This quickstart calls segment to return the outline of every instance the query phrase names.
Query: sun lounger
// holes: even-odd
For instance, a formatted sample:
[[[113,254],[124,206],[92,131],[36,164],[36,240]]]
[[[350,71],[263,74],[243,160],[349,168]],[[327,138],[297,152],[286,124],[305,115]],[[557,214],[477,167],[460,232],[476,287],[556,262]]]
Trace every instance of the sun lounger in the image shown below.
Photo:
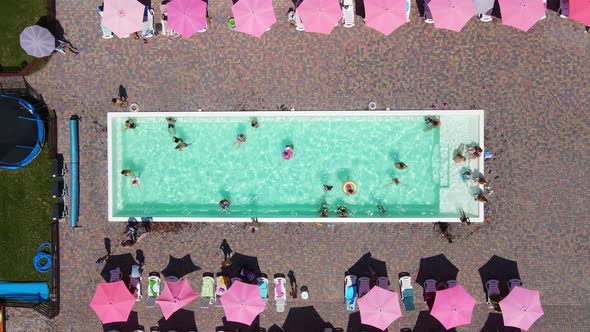
[[[150,272],[148,276],[148,288],[147,307],[154,307],[156,302],[157,297],[160,295],[160,286],[161,282],[160,275],[158,272]]]
[[[140,266],[138,265],[133,265],[132,268],[131,277],[130,275],[129,289],[130,291],[136,299],[136,303],[140,301],[142,296],[141,291],[141,279]]]
[[[52,159],[52,177],[55,178],[60,178],[64,176],[67,172],[67,167],[63,160],[63,157],[57,157],[59,158]],[[112,32],[110,36],[109,38],[112,38]]]
[[[214,304],[215,306],[222,307],[222,305],[220,301],[219,302],[219,297],[223,295],[227,290],[229,286],[230,281],[228,277],[221,275],[218,274],[216,278],[216,282],[215,299]]]
[[[52,197],[55,198],[60,198],[64,197],[67,193],[67,186],[63,180],[64,179],[59,179],[61,180],[55,181],[53,183],[53,192]]]
[[[295,17],[294,15],[295,23],[295,30],[299,31],[303,31],[305,30],[304,27],[303,22],[302,22],[300,17],[297,12],[296,10],[295,12]]]
[[[389,286],[389,281],[387,277],[379,277],[376,282],[376,286],[387,290]]]
[[[411,0],[406,0],[405,5],[406,14],[407,22],[411,21],[410,20],[411,3]]]
[[[274,275],[274,296],[276,304],[276,308],[277,312],[284,312],[287,298],[286,291],[286,280],[284,274],[279,273]]]
[[[446,284],[447,288],[451,288],[454,287],[459,283],[455,280],[448,280]]]
[[[424,292],[427,293],[435,293],[436,291],[436,280],[432,279],[426,279],[424,283]]]
[[[102,24],[103,9],[100,5],[97,9],[101,21],[100,25],[102,32],[102,38],[105,39],[109,39],[113,38],[113,34],[111,30],[107,27]]]
[[[499,312],[499,306],[498,304],[500,300],[500,295],[501,295],[499,287],[499,281],[497,280],[488,280],[486,283],[486,302],[487,302],[490,309],[494,309]]]
[[[143,27],[141,36],[143,37],[141,38],[148,38],[153,37],[155,29],[154,28],[154,10],[148,6],[145,7],[144,16]]]
[[[569,15],[569,0],[560,0],[560,7],[558,11],[558,15],[559,14],[561,18],[567,18]]]
[[[434,22],[431,12],[429,8],[428,3],[431,1],[429,0],[425,0],[424,3],[424,18],[425,22],[429,24],[433,24]]]
[[[261,297],[265,305],[267,305],[266,304],[268,300],[268,280],[266,275],[262,274],[261,276],[257,278],[257,285],[258,285]]]
[[[122,278],[122,273],[120,269],[121,268],[116,268],[118,269],[111,270],[110,273],[110,277],[109,282],[116,282],[121,280]]]
[[[200,296],[201,298],[201,308],[206,308],[214,302],[214,298],[215,296],[214,291],[215,285],[214,287],[215,282],[213,277],[213,273],[209,272],[203,273],[203,278],[201,292]]]
[[[354,0],[341,0],[341,4],[343,16],[342,18],[343,26],[349,28],[354,26],[355,24],[355,4]]]
[[[414,300],[414,293],[413,289],[410,275],[406,272],[399,273],[399,279],[400,295],[405,307],[405,311],[415,311]]]
[[[507,283],[509,292],[516,286],[522,286],[523,284],[521,280],[519,279],[509,279]]]
[[[366,277],[362,277],[358,278],[358,298],[360,298],[362,297],[369,292],[371,287],[370,284],[370,278]]]
[[[355,311],[356,306],[356,302],[358,293],[357,278],[355,275],[349,275],[351,274],[345,276],[344,285],[345,307],[347,311],[351,312]]]

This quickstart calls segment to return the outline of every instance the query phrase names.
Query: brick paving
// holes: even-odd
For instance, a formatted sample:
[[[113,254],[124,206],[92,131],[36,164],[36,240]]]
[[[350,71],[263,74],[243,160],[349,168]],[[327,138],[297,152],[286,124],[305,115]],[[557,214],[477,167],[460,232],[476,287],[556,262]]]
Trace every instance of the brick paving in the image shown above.
[[[333,230],[317,224],[267,224],[254,235],[235,224],[172,224],[160,226],[133,250],[115,247],[114,253],[145,251],[146,271],[164,269],[168,254],[180,256],[188,252],[204,271],[217,269],[222,253],[217,249],[222,238],[227,238],[235,251],[258,256],[261,268],[269,274],[295,269],[300,284],[307,284],[311,291],[310,301],[289,301],[288,306],[315,305],[321,315],[336,326],[346,327],[349,318],[342,303],[342,273],[367,251],[387,263],[392,280],[401,271],[409,271],[415,278],[420,258],[443,252],[460,270],[458,280],[478,301],[472,324],[457,331],[480,331],[488,315],[477,269],[495,254],[517,261],[525,287],[541,290],[545,314],[529,331],[588,331],[590,282],[587,175],[589,127],[587,119],[590,102],[590,40],[579,23],[558,18],[553,11],[526,34],[501,25],[498,20],[486,25],[473,19],[460,34],[437,30],[419,20],[413,6],[412,21],[387,38],[368,28],[357,18],[357,26],[351,29],[339,27],[329,36],[299,33],[290,28],[283,16],[290,4],[285,0],[274,1],[279,21],[261,40],[228,30],[224,24],[230,12],[231,1],[211,2],[209,10],[213,17],[209,32],[186,39],[157,36],[146,44],[133,40],[101,40],[96,9],[99,1],[57,0],[57,16],[71,41],[83,51],[76,57],[57,54],[43,70],[26,79],[58,113],[59,149],[69,160],[68,118],[73,114],[80,114],[80,177],[81,181],[80,228],[71,229],[65,221],[61,225],[61,315],[49,322],[33,311],[9,309],[8,331],[99,331],[103,328],[88,304],[100,279],[93,262],[105,253],[102,238],[120,239],[124,224],[107,222],[107,186],[106,113],[115,110],[110,102],[120,83],[126,87],[131,101],[139,102],[142,111],[237,110],[275,110],[282,105],[300,110],[363,110],[369,101],[375,101],[381,109],[417,109],[448,102],[453,109],[484,109],[486,113],[486,145],[497,157],[486,165],[496,189],[489,202],[494,217],[490,225],[453,226],[458,239],[452,245],[435,236],[427,224],[362,224],[336,225]],[[220,308],[199,309],[191,303],[199,331],[213,331],[224,314]],[[390,331],[413,326],[424,305],[419,299],[422,288],[415,284],[417,310],[391,325]],[[135,306],[141,324],[149,328],[162,317],[158,309],[147,309],[144,302]],[[261,316],[262,326],[281,325],[287,315],[273,312],[273,302]],[[188,277],[193,286],[200,286],[200,271]]]

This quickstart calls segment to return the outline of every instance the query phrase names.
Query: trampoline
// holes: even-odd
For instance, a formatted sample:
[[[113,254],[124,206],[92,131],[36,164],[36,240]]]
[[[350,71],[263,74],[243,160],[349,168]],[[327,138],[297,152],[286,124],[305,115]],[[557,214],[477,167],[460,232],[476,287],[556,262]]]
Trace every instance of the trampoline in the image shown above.
[[[18,169],[27,165],[39,154],[43,145],[45,132],[44,124],[41,117],[32,105],[24,99],[18,97],[0,94],[0,168],[14,170]]]

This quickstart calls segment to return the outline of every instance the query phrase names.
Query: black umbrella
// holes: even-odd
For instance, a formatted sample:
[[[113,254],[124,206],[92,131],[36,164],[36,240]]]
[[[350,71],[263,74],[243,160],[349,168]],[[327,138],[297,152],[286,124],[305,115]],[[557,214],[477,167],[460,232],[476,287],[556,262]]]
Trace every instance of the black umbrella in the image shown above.
[[[519,328],[512,327],[508,327],[504,326],[502,314],[498,313],[489,313],[488,317],[485,323],[480,332],[522,332]]]
[[[373,274],[378,277],[388,277],[387,271],[387,267],[385,262],[373,258],[371,253],[367,252],[352,266],[348,270],[349,273],[354,275],[358,277],[373,277]]]
[[[258,264],[258,259],[253,256],[247,256],[239,253],[235,253],[230,257],[231,264],[222,268],[222,274],[230,278],[235,277],[240,277],[242,269],[248,270],[253,273],[257,276],[261,274],[260,268]]]
[[[225,330],[233,331],[248,332],[259,332],[260,330],[260,315],[258,315],[254,320],[251,325],[248,325],[236,322],[230,321],[227,320],[225,316],[222,319]]]
[[[303,332],[322,331],[328,324],[324,321],[316,310],[313,306],[308,306],[304,307],[298,307],[290,308],[286,319],[282,327],[285,332]]]
[[[138,313],[132,310],[126,322],[118,322],[103,324],[103,332],[117,331],[124,332],[129,332],[136,331],[139,327],[138,317]]]
[[[131,274],[132,266],[138,264],[132,254],[127,253],[120,255],[111,255],[105,264],[104,268],[101,272],[101,276],[103,277],[105,281],[110,282],[111,275],[110,271],[119,268],[121,271],[123,280],[128,280]]]
[[[200,267],[196,266],[192,261],[190,254],[188,254],[183,257],[179,259],[174,257],[170,255],[169,258],[169,262],[166,268],[160,272],[166,277],[171,276],[181,278],[190,273],[196,271],[200,270]]]
[[[360,312],[356,312],[349,314],[349,319],[346,331],[349,332],[387,332],[388,330],[389,329],[384,330],[384,331],[375,327],[369,325],[365,325],[361,323],[361,319]]]
[[[285,331],[275,324],[271,326],[268,330],[268,332],[285,332]]]
[[[416,324],[414,327],[413,332],[442,332],[453,331],[457,332],[455,328],[448,330],[434,317],[427,311],[421,311],[417,319]]]
[[[457,267],[452,264],[446,257],[443,253],[438,255],[420,259],[419,271],[416,278],[416,282],[422,286],[423,286],[425,280],[432,279],[445,282],[449,280],[456,280],[459,271]]]
[[[478,269],[485,293],[486,290],[485,284],[488,280],[498,280],[500,284],[500,289],[502,294],[507,295],[508,293],[508,289],[507,282],[511,279],[520,279],[517,262],[494,255],[490,259],[486,264]]]
[[[197,328],[193,311],[183,309],[179,309],[179,310],[173,313],[167,320],[162,318],[158,321],[158,325],[161,331],[170,331],[172,330],[180,332],[188,332],[197,331]]]

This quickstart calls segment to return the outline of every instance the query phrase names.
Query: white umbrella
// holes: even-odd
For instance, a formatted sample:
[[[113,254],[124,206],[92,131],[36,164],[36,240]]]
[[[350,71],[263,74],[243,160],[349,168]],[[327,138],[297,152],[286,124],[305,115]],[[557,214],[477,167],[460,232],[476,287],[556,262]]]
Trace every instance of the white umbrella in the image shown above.
[[[25,50],[27,54],[37,57],[44,57],[50,55],[55,49],[55,38],[48,29],[35,25],[34,26],[30,26],[24,29],[20,36],[20,44],[24,51]]]

